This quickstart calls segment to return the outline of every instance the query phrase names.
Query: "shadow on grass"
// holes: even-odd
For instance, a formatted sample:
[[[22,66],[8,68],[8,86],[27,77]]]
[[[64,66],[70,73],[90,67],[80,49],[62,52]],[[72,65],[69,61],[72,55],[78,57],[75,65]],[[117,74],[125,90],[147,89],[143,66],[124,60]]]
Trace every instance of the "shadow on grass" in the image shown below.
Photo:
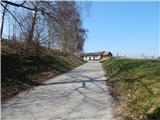
[[[109,91],[109,93],[112,97],[114,100],[119,101],[118,96],[118,94],[115,90],[115,81],[111,80],[107,80],[106,83],[108,87]]]
[[[155,112],[151,112],[153,113],[147,115],[147,119],[150,120],[160,120],[160,107],[158,107],[158,108],[153,111]]]
[[[14,54],[10,53],[12,54],[1,55],[1,66],[2,74],[1,72],[2,91],[2,96],[5,96],[9,94],[14,94],[14,90],[17,93],[23,89],[23,86],[26,90],[28,87],[41,85],[40,81],[47,79],[49,78],[47,77],[52,77],[59,74],[64,73],[72,69],[77,66],[81,65],[84,62],[79,61],[79,60],[81,59],[78,59],[72,55],[66,57],[62,56],[57,56],[53,54],[49,55],[32,56],[26,55],[21,55],[13,53]],[[75,63],[74,60],[78,62],[80,63]]]
[[[35,57],[33,56],[26,57],[20,56],[10,55],[8,56],[2,56],[2,82],[5,82],[3,78],[18,79],[22,79],[20,78],[26,76],[30,75],[39,74],[43,72],[51,71],[55,73],[59,73],[66,72],[67,70],[72,68],[74,66],[71,66],[68,62],[64,61],[52,56]]]

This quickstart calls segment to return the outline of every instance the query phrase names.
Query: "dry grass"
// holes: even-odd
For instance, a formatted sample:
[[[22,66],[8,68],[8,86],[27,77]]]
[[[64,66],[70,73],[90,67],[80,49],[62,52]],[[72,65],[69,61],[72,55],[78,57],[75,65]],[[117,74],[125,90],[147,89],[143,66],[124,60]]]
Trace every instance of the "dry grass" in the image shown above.
[[[130,119],[137,120],[160,120],[160,61],[156,60],[150,60],[130,59],[121,59],[113,58],[102,62],[103,65],[105,70],[106,70],[106,74],[108,78],[111,82],[113,86],[110,92],[112,92],[112,95],[117,98],[118,102],[121,103],[122,106],[127,113],[130,118]]]

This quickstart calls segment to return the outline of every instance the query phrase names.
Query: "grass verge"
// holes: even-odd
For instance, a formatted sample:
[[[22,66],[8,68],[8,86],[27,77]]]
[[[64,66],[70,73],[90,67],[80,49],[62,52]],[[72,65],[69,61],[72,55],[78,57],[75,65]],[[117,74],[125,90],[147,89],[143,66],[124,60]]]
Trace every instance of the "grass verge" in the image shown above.
[[[1,96],[2,100],[8,99],[9,98],[17,94],[21,91],[25,90],[33,86],[40,85],[42,81],[44,81],[50,78],[60,74],[68,71],[78,66],[83,64],[84,62],[82,59],[77,56],[73,55],[69,53],[63,53],[58,50],[53,49],[51,50],[50,48],[50,50],[44,47],[41,47],[37,56],[31,54],[30,55],[29,50],[22,49],[23,43],[13,43],[9,41],[2,41],[1,44],[2,48],[1,61]]]
[[[108,81],[111,85],[109,90],[110,90],[111,95],[119,102],[124,111],[127,113],[130,118],[130,119],[137,120],[160,120],[160,61],[156,60],[128,59],[124,59],[112,58],[101,62],[106,72],[106,75],[108,79]]]

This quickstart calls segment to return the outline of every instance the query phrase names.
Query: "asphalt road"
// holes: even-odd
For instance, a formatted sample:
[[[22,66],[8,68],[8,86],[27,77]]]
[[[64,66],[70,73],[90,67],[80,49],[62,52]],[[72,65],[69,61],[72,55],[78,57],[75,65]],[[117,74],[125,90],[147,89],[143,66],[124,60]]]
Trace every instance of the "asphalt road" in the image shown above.
[[[107,90],[106,81],[102,67],[99,62],[89,62],[69,72],[56,77],[49,80],[42,85],[34,88],[30,90],[23,92],[2,104],[2,120],[112,120],[111,108],[110,101],[111,103],[111,98]]]

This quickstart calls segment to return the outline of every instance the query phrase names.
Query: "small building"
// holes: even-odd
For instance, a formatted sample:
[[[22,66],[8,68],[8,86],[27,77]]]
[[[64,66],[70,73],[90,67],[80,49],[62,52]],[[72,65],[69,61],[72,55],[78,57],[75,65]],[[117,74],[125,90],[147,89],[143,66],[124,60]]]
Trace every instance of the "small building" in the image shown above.
[[[101,51],[99,52],[95,52],[82,54],[83,59],[87,61],[92,60],[99,60],[103,58],[107,58],[112,56],[112,53],[111,52]]]
[[[107,51],[103,52],[102,57],[103,58],[105,58],[112,57],[112,53],[110,52],[105,52]]]

